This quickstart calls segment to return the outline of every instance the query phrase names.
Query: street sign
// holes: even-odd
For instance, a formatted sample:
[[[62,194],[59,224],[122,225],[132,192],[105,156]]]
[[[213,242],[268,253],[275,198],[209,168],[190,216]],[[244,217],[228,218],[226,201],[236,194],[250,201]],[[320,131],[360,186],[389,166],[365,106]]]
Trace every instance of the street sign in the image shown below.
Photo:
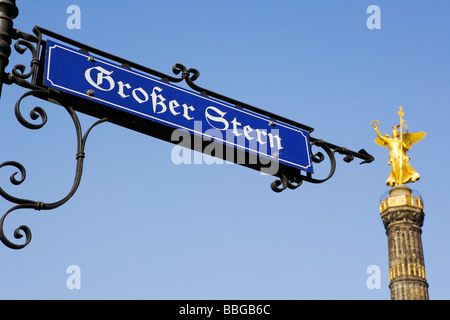
[[[0,32],[7,46],[0,46],[0,70],[4,74],[0,79],[0,94],[3,83],[10,85],[14,84],[30,90],[22,95],[15,104],[16,119],[27,129],[41,129],[48,119],[45,110],[40,107],[33,108],[28,116],[33,120],[41,119],[39,123],[30,122],[22,116],[20,105],[24,98],[32,96],[64,106],[75,126],[77,147],[75,176],[69,193],[62,199],[49,203],[18,198],[0,189],[0,197],[15,204],[0,219],[0,241],[11,249],[22,249],[31,242],[31,230],[24,224],[14,230],[14,239],[26,238],[22,245],[10,241],[4,231],[4,221],[9,214],[21,209],[53,210],[66,203],[77,192],[83,172],[86,139],[93,128],[107,121],[167,141],[219,158],[273,175],[279,178],[271,183],[271,189],[276,192],[300,187],[304,181],[311,183],[322,183],[333,177],[336,167],[335,153],[345,155],[344,162],[351,162],[356,157],[364,160],[360,164],[373,162],[374,158],[363,149],[357,152],[310,136],[313,128],[198,86],[193,82],[200,76],[196,69],[188,69],[177,63],[172,69],[175,74],[183,73],[179,78],[165,74],[123,59],[37,26],[33,28],[34,36],[10,27],[13,20],[19,13],[14,1],[1,0],[1,6],[10,23],[0,25]],[[32,53],[29,73],[23,64],[14,65],[10,74],[4,72],[11,50],[12,39],[17,40],[13,48],[21,54],[28,50]],[[18,185],[25,181],[26,169],[21,163],[14,161],[0,162],[0,168],[12,167],[18,170],[10,178],[11,184]],[[314,178],[312,162],[321,164],[328,157],[330,162],[329,173],[325,178]],[[84,132],[75,110],[99,118]],[[194,92],[172,85],[184,81]],[[51,40],[43,40],[43,35],[63,42],[64,46]],[[325,151],[311,154],[312,145]],[[91,56],[90,52],[102,58]],[[15,178],[20,171],[20,179]]]
[[[275,120],[263,115],[184,89],[151,76],[91,55],[47,39],[43,85],[48,87],[83,99],[84,109],[87,113],[98,114],[91,109],[99,105],[106,106],[106,112],[113,109],[115,115],[122,114],[127,119],[133,118],[124,125],[134,130],[132,123],[138,123],[136,130],[143,132],[142,123],[150,127],[155,125],[169,132],[179,129],[208,141],[213,141],[221,145],[276,162],[288,167],[313,173],[309,136],[309,132],[291,125]],[[229,159],[222,153],[221,158],[235,162],[235,158]],[[121,124],[118,118],[114,121]]]

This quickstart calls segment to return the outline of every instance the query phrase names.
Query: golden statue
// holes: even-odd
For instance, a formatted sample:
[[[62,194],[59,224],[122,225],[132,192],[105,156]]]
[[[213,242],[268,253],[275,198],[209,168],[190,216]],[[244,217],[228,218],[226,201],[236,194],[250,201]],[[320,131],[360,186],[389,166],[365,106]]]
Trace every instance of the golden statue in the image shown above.
[[[389,164],[391,167],[391,172],[385,184],[392,186],[399,185],[419,180],[420,176],[412,167],[409,163],[410,158],[406,154],[413,144],[423,139],[426,134],[425,132],[409,133],[406,123],[403,119],[404,113],[401,105],[398,114],[400,117],[400,125],[394,126],[392,133],[392,138],[387,134],[382,136],[378,130],[378,121],[374,119],[371,123],[377,134],[378,138],[374,140],[378,145],[387,147],[390,151],[389,156]],[[406,132],[404,134],[402,129],[405,127]],[[400,126],[400,133],[397,131]]]

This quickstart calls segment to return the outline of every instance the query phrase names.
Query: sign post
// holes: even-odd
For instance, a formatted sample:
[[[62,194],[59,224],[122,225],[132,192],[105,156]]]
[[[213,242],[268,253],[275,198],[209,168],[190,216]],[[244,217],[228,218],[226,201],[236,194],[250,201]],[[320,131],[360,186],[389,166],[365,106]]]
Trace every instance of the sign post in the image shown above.
[[[0,2],[0,75],[4,74],[5,67],[9,64],[9,57],[11,53],[11,45],[13,34],[13,21],[18,15],[18,9],[15,3],[15,0],[4,0]],[[1,95],[3,81],[3,77],[0,77],[0,97]]]

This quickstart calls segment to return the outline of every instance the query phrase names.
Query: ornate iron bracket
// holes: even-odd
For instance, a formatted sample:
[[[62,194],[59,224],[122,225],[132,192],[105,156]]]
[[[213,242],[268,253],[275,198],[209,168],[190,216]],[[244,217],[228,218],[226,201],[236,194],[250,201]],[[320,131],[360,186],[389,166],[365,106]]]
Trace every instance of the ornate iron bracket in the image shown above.
[[[313,178],[311,174],[301,175],[295,176],[291,181],[286,175],[282,175],[280,179],[274,181],[271,185],[272,190],[275,192],[283,192],[286,188],[295,189],[302,185],[303,181],[317,184],[325,182],[331,178],[334,174],[336,169],[336,163],[335,152],[346,156],[342,159],[347,163],[353,161],[355,157],[359,158],[363,160],[360,164],[369,163],[375,159],[362,148],[359,152],[355,152],[342,147],[337,146],[327,142],[313,138],[311,138],[311,147],[316,146],[323,149],[328,157],[330,162],[330,170],[326,178],[320,179]],[[326,158],[322,152],[318,152],[312,155],[312,161],[315,163],[322,163]]]
[[[9,209],[0,219],[0,241],[8,247],[14,249],[22,249],[30,243],[32,234],[28,226],[22,225],[16,228],[13,235],[15,239],[20,239],[25,235],[25,242],[21,244],[14,243],[7,237],[4,231],[4,222],[8,215],[15,211],[22,209],[33,209],[38,211],[55,209],[66,203],[76,192],[80,184],[83,170],[83,164],[85,156],[85,147],[88,136],[93,128],[102,123],[108,121],[107,117],[97,121],[93,124],[83,133],[79,119],[73,107],[67,104],[58,94],[43,87],[37,84],[37,80],[39,69],[41,62],[40,58],[42,47],[42,33],[37,29],[34,30],[36,35],[31,35],[12,28],[9,34],[11,39],[17,40],[14,46],[15,51],[22,55],[29,50],[31,54],[30,68],[27,73],[27,67],[22,64],[15,65],[12,69],[11,73],[3,73],[2,78],[2,83],[9,84],[15,84],[31,90],[21,96],[15,104],[15,116],[19,123],[25,127],[32,130],[37,130],[43,127],[47,122],[47,115],[44,109],[40,107],[36,107],[31,110],[29,116],[31,120],[39,120],[39,124],[28,121],[21,111],[21,104],[24,99],[31,96],[56,103],[64,107],[72,120],[76,131],[76,168],[74,180],[72,187],[68,194],[63,198],[58,201],[48,203],[29,199],[17,198],[10,194],[0,187],[0,196],[16,205]],[[26,180],[26,169],[21,163],[14,161],[7,161],[0,164],[0,168],[7,167],[12,167],[18,170],[10,176],[10,182],[14,185],[20,185]],[[20,174],[19,178],[16,176]]]
[[[72,107],[63,105],[69,114],[75,126],[77,141],[76,164],[76,171],[74,181],[70,192],[63,198],[58,201],[50,203],[14,197],[0,187],[0,195],[5,199],[16,204],[3,215],[0,220],[0,240],[8,247],[14,249],[21,249],[28,245],[31,240],[31,231],[27,226],[23,225],[19,226],[14,232],[14,238],[19,239],[23,237],[22,232],[25,234],[25,243],[19,244],[11,242],[5,234],[4,229],[4,222],[7,216],[14,211],[21,209],[47,210],[51,210],[59,207],[68,201],[75,193],[80,185],[83,169],[83,164],[85,156],[85,147],[88,136],[92,129],[99,124],[109,120],[106,118],[100,119],[90,126],[87,131],[83,134],[80,122],[77,115]],[[31,123],[24,118],[20,111],[20,105],[23,99],[27,97],[32,96],[50,100],[50,92],[42,90],[31,90],[20,97],[16,104],[15,109],[16,118],[24,127],[35,130],[41,128],[46,124],[47,118],[46,112],[41,107],[35,107],[30,113],[30,118],[33,120],[41,119],[41,123],[37,124]],[[15,185],[19,185],[25,181],[26,177],[26,171],[24,166],[18,162],[14,161],[7,161],[0,164],[0,168],[7,167],[13,167],[19,170],[10,176],[10,182]],[[15,177],[20,171],[20,178]]]
[[[65,108],[73,122],[76,132],[76,171],[72,188],[66,196],[58,201],[50,203],[15,197],[0,187],[0,196],[15,205],[2,215],[0,222],[0,240],[8,247],[14,249],[22,249],[31,242],[31,231],[25,224],[16,228],[13,235],[16,240],[25,237],[24,243],[18,244],[9,240],[4,231],[4,221],[13,212],[21,209],[50,210],[57,208],[64,204],[76,193],[81,180],[85,155],[84,151],[87,139],[92,129],[101,123],[114,120],[107,117],[101,117],[83,133],[79,119],[76,112],[77,108],[67,96],[61,93],[43,86],[40,80],[43,52],[45,48],[46,41],[42,39],[43,35],[60,40],[76,47],[81,51],[99,55],[120,64],[125,68],[134,69],[154,76],[168,83],[179,83],[183,81],[192,89],[200,94],[220,100],[241,108],[253,111],[278,121],[312,132],[313,128],[206,89],[201,87],[194,83],[200,76],[198,69],[188,68],[178,62],[173,66],[172,71],[176,76],[165,74],[137,64],[70,39],[40,27],[35,27],[33,31],[34,35],[28,34],[12,28],[12,20],[17,14],[14,1],[0,1],[0,7],[7,6],[9,16],[2,16],[0,11],[0,55],[1,83],[10,84],[16,84],[30,90],[21,96],[15,104],[15,115],[20,124],[29,129],[37,130],[43,127],[47,121],[47,115],[44,109],[37,106],[30,111],[29,118],[35,122],[30,122],[21,112],[21,104],[24,99],[31,96],[56,103]],[[311,155],[313,163],[321,163],[328,157],[330,164],[330,170],[327,177],[321,179],[315,178],[308,172],[282,170],[275,175],[279,178],[270,184],[273,191],[280,192],[286,189],[297,189],[305,181],[312,183],[323,183],[332,177],[336,169],[335,153],[343,154],[345,162],[352,162],[355,157],[363,160],[360,164],[372,162],[374,158],[363,149],[358,152],[352,151],[309,136],[311,147],[321,148],[324,152],[317,152]],[[15,51],[22,55],[26,53],[31,54],[31,59],[28,67],[22,64],[15,65],[9,74],[2,71],[7,64],[12,40],[17,40],[14,46]],[[23,165],[15,161],[7,161],[0,164],[0,168],[12,167],[18,170],[10,176],[10,183],[14,185],[21,185],[26,180],[26,171]],[[1,27],[4,20],[6,28]]]

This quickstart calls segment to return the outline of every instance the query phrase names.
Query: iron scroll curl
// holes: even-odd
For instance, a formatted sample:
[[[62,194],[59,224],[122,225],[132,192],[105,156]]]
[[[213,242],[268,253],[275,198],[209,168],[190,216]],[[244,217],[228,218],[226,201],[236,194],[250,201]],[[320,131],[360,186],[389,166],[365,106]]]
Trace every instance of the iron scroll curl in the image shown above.
[[[301,186],[304,181],[317,184],[322,183],[328,180],[333,176],[336,169],[336,160],[334,155],[335,151],[331,150],[331,148],[322,140],[310,141],[311,151],[313,146],[317,146],[323,149],[327,155],[330,162],[330,170],[326,178],[319,179],[313,178],[311,174],[301,175],[294,176],[291,181],[286,175],[282,174],[280,179],[276,180],[271,183],[271,188],[273,191],[278,193],[283,191],[287,188],[292,189],[296,189]],[[325,157],[322,152],[318,151],[312,155],[311,160],[315,163],[320,163],[324,161]]]

